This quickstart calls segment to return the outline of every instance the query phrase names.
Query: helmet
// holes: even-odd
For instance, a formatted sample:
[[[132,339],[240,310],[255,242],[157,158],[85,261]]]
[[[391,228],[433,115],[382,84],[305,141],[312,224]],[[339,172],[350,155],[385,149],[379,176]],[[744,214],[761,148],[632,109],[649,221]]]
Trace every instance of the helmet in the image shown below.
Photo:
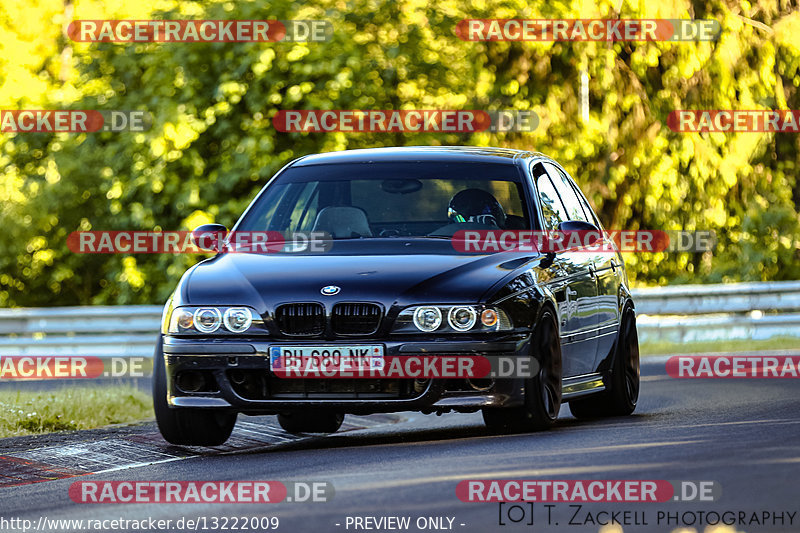
[[[449,203],[448,212],[448,218],[453,222],[473,222],[497,226],[499,228],[504,227],[506,218],[505,212],[499,202],[495,199],[493,195],[483,190],[474,188],[463,190],[454,195]]]

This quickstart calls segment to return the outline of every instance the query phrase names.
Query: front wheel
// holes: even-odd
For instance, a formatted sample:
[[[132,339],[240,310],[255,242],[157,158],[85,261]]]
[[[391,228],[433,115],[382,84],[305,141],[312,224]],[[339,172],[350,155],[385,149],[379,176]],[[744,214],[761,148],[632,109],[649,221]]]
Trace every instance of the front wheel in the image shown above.
[[[525,387],[525,402],[522,406],[510,408],[488,408],[483,410],[484,423],[493,431],[508,433],[534,432],[549,429],[554,425],[560,410],[562,390],[562,357],[557,325],[554,314],[549,308],[545,308],[539,317],[532,338],[532,353],[539,363],[539,371],[537,375],[526,380]]]
[[[230,437],[236,421],[237,413],[225,411],[188,408],[171,408],[167,402],[167,378],[162,347],[162,340],[160,336],[154,353],[153,376],[153,401],[155,415],[158,427],[164,439],[173,444],[179,445],[202,446],[215,446],[223,444]]]
[[[592,418],[630,415],[635,410],[638,400],[640,384],[640,358],[635,313],[632,307],[626,306],[622,315],[622,320],[607,388],[604,392],[583,399],[570,402],[570,410],[576,418]]]

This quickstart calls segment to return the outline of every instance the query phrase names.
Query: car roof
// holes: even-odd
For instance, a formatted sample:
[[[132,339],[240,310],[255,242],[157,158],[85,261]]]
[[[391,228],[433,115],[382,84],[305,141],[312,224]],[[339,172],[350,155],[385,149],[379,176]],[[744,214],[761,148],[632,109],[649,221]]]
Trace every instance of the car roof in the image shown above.
[[[459,146],[444,146],[440,147],[418,146],[404,147],[379,148],[348,150],[310,155],[298,159],[290,166],[307,166],[329,164],[344,164],[378,162],[455,162],[488,163],[510,165],[519,165],[519,160],[544,155],[534,152],[504,148]]]

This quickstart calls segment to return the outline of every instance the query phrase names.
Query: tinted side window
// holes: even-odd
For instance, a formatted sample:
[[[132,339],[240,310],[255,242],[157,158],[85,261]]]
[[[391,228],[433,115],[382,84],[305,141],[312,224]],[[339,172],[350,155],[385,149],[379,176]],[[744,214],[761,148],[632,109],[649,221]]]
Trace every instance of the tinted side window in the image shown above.
[[[556,188],[566,209],[568,220],[576,220],[594,223],[584,210],[581,202],[573,187],[569,178],[555,166],[546,162],[544,165],[556,185]]]
[[[571,185],[576,194],[576,195],[580,202],[586,215],[588,221],[594,223],[598,228],[602,228],[597,215],[592,208],[587,199],[575,182],[569,175],[559,170],[561,174],[566,176],[567,180]]]
[[[567,212],[559,197],[553,184],[547,174],[543,173],[537,179],[537,186],[544,222],[544,229],[556,229],[559,223],[569,219]]]
[[[598,228],[602,228],[599,222],[599,219],[592,209],[585,197],[575,184],[573,183],[577,195],[590,222],[594,223]]]

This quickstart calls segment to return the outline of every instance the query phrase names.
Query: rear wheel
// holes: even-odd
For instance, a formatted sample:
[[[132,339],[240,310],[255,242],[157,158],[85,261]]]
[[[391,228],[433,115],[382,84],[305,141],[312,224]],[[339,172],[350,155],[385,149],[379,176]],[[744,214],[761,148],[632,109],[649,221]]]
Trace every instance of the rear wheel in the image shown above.
[[[570,410],[576,418],[592,418],[612,416],[623,416],[631,414],[636,408],[639,393],[640,379],[639,349],[635,313],[632,307],[626,306],[622,316],[622,321],[617,341],[611,371],[606,390],[602,392],[583,399],[570,402]]]
[[[532,353],[539,363],[539,373],[525,382],[525,402],[522,406],[510,408],[483,409],[483,417],[487,427],[494,431],[510,433],[539,431],[548,429],[554,425],[560,411],[562,387],[562,357],[557,325],[554,314],[550,308],[544,308],[537,322],[532,339]]]
[[[155,415],[158,427],[164,439],[173,444],[180,445],[209,446],[221,445],[230,437],[236,421],[237,413],[225,411],[184,408],[171,408],[167,402],[167,378],[162,347],[162,340],[160,336],[154,354],[153,379],[153,399]]]
[[[319,412],[311,411],[287,413],[278,415],[278,422],[284,430],[290,433],[335,433],[341,426],[344,419],[344,414],[324,411]]]

